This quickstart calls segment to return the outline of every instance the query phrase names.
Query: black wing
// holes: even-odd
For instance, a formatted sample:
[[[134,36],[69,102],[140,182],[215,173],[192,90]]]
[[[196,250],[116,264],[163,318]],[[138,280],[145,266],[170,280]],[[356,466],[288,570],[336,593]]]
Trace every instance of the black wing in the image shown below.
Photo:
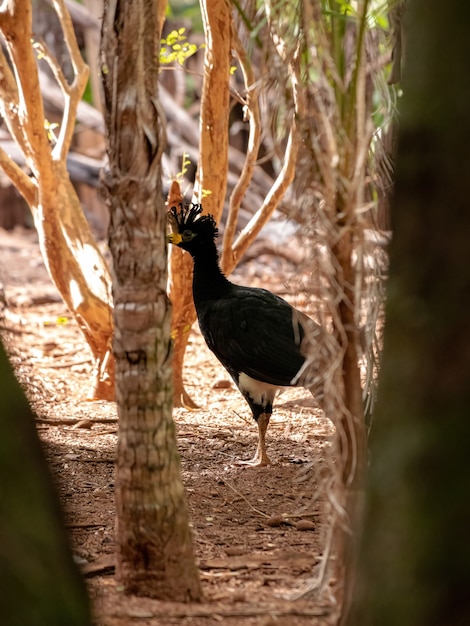
[[[221,299],[205,303],[197,312],[201,331],[209,347],[234,378],[238,381],[238,374],[242,372],[257,380],[279,386],[289,386],[303,364],[305,359],[300,349],[304,331],[302,324],[306,317],[281,298],[263,289],[234,286],[231,292]]]

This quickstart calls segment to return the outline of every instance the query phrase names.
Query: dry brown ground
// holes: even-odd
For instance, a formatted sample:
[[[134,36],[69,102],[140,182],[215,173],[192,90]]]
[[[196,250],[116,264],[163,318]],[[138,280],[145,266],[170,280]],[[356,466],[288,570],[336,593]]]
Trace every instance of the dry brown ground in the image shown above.
[[[185,369],[185,385],[202,409],[194,411],[176,409],[174,413],[182,462],[182,472],[191,514],[196,553],[205,597],[203,604],[181,605],[123,595],[112,569],[114,546],[114,462],[117,437],[116,404],[86,401],[92,367],[83,339],[46,275],[33,232],[10,233],[0,232],[0,280],[4,283],[8,304],[6,341],[18,375],[38,415],[37,427],[57,484],[74,553],[86,577],[95,609],[96,623],[102,626],[163,626],[172,625],[212,626],[221,622],[231,625],[268,626],[324,625],[334,623],[331,608],[314,600],[293,600],[318,563],[321,552],[322,515],[320,505],[312,501],[315,490],[314,468],[321,468],[333,431],[305,390],[290,390],[279,396],[268,434],[268,449],[274,464],[256,471],[235,465],[237,460],[251,458],[256,445],[256,428],[247,405],[206,347],[197,329],[192,331]],[[281,295],[289,291],[276,276],[276,266],[269,280],[265,264],[253,261],[240,271],[237,280],[254,285],[268,286]]]

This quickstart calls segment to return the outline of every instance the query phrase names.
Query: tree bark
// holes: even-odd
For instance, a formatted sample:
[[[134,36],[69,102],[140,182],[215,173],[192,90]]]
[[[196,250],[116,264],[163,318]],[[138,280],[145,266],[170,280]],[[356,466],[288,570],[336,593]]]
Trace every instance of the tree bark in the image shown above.
[[[183,379],[184,358],[192,324],[196,317],[192,294],[193,263],[191,257],[175,246],[171,246],[169,253],[169,274],[168,291],[173,310],[172,327],[172,337],[174,341],[173,368],[173,385],[174,391],[173,400],[174,406],[195,409],[199,407],[185,389]],[[172,181],[167,201],[168,207],[176,206],[184,201],[178,181]]]
[[[118,0],[106,3],[103,23],[102,64],[110,171],[106,181],[111,217],[109,240],[114,262],[113,291],[115,306],[115,325],[116,393],[120,420],[116,488],[117,530],[117,576],[128,592],[164,599],[181,600],[198,600],[201,596],[201,587],[192,549],[192,541],[172,418],[171,309],[166,293],[167,276],[166,220],[161,181],[161,156],[164,146],[164,121],[161,115],[157,92],[159,43],[158,2]]]
[[[395,195],[392,207],[393,237],[390,254],[390,267],[383,362],[378,403],[371,435],[371,459],[367,495],[367,506],[360,557],[360,575],[352,624],[390,626],[403,623],[419,626],[463,626],[470,623],[470,544],[467,533],[470,526],[469,406],[470,338],[467,327],[470,316],[470,214],[468,206],[468,186],[470,130],[470,83],[462,78],[468,74],[470,5],[464,0],[435,5],[432,12],[425,0],[409,0],[407,11],[408,35],[399,134]]]
[[[194,192],[195,201],[199,202],[203,201],[204,213],[212,213],[218,223],[222,214],[225,200],[228,165],[228,134],[230,90],[229,86],[231,55],[231,35],[232,21],[231,6],[228,0],[202,0],[201,5],[206,40],[203,87],[200,124],[200,154]],[[193,303],[191,281],[188,277],[192,277],[192,261],[190,257],[174,245],[170,252],[171,277],[169,294],[174,309],[173,327],[175,342],[175,379],[174,400],[175,406],[196,406],[185,390],[182,381],[182,369],[190,328],[197,318]]]
[[[342,523],[336,522],[335,537],[339,576],[342,581],[342,600],[340,624],[346,623],[352,600],[357,566],[357,543],[354,532],[362,513],[367,451],[367,442],[359,365],[358,334],[356,311],[359,306],[354,289],[355,275],[356,270],[353,265],[353,231],[348,229],[341,237],[336,245],[332,246],[332,251],[340,269],[338,281],[342,288],[342,294],[337,306],[337,315],[339,330],[338,343],[342,352],[342,369],[339,387],[336,392],[341,398],[334,419],[336,430],[336,448],[339,485],[338,500],[342,505],[346,531]]]
[[[91,626],[90,610],[84,583],[73,560],[56,494],[46,464],[34,424],[34,416],[9,363],[3,347],[0,342],[0,590],[0,606],[1,622],[7,626]]]

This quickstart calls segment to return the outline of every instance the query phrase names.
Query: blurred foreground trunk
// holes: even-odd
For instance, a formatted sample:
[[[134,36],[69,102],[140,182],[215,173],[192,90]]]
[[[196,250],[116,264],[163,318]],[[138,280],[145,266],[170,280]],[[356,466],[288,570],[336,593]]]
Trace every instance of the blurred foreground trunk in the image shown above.
[[[415,626],[463,626],[470,623],[470,543],[467,532],[470,527],[470,476],[469,453],[470,427],[470,336],[467,329],[470,316],[470,216],[468,196],[468,174],[470,170],[470,83],[463,78],[468,75],[470,5],[464,0],[436,4],[431,12],[425,0],[410,0],[403,104],[401,108],[396,185],[392,216],[393,233],[383,361],[378,403],[371,438],[371,457],[366,513],[360,557],[360,574],[354,613],[348,623],[360,626],[408,624]],[[452,59],[451,73],[447,59]]]
[[[2,626],[91,626],[91,618],[85,585],[73,560],[58,501],[35,428],[34,415],[14,374],[3,348],[0,342],[0,571],[0,612]]]

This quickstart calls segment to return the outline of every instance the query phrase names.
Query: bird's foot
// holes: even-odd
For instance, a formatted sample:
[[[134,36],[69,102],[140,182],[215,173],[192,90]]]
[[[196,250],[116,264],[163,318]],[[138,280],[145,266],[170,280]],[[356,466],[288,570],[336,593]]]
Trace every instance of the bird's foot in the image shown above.
[[[263,413],[257,417],[258,432],[259,432],[258,444],[253,458],[248,461],[240,461],[238,464],[253,468],[264,467],[271,464],[271,462],[267,454],[265,440],[266,432],[270,418],[270,414]]]
[[[237,465],[244,466],[251,469],[268,466],[272,463],[267,455],[261,455],[256,454],[252,459],[245,461],[240,460],[236,462]]]

